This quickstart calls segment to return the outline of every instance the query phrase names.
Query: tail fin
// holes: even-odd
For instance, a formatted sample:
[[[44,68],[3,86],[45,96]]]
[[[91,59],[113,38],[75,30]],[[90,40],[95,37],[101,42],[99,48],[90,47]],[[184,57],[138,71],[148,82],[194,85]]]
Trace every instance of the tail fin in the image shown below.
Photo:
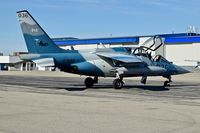
[[[22,11],[17,12],[17,14],[20,24],[23,34],[29,53],[40,53],[38,54],[47,53],[59,53],[64,52],[66,51],[62,49],[57,46],[51,39],[47,34],[35,20],[29,13],[28,11],[24,10]]]

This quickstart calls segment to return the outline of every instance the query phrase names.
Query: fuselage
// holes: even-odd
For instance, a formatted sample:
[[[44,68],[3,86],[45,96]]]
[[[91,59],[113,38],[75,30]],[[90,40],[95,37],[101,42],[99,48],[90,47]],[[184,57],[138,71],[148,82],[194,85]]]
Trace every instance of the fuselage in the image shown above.
[[[61,71],[73,73],[83,75],[93,76],[108,77],[115,77],[116,75],[116,71],[118,72],[122,72],[123,77],[140,76],[165,76],[179,74],[185,73],[187,71],[177,66],[167,61],[168,60],[161,59],[158,61],[153,60],[143,56],[138,56],[138,58],[140,58],[145,62],[142,64],[125,64],[120,63],[120,65],[119,65],[112,60],[110,59],[98,56],[96,53],[97,50],[87,51],[68,50],[66,53],[59,53],[39,54],[35,54],[35,58],[33,55],[31,58],[31,60],[39,58],[39,59],[46,58],[53,58],[55,63],[55,66],[59,68]],[[117,51],[117,53],[124,54],[130,54],[125,51]],[[116,51],[110,50],[110,52],[116,53]]]

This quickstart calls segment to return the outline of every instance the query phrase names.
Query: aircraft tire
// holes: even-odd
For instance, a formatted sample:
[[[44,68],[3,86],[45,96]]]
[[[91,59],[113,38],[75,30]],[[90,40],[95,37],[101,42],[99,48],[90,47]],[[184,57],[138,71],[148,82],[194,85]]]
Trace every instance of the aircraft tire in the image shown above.
[[[94,80],[90,77],[87,77],[85,80],[85,84],[86,88],[92,88],[94,84]]]
[[[169,81],[165,81],[164,83],[164,87],[170,86]]]
[[[115,79],[113,82],[113,85],[114,89],[122,89],[123,85],[123,81],[119,79]]]

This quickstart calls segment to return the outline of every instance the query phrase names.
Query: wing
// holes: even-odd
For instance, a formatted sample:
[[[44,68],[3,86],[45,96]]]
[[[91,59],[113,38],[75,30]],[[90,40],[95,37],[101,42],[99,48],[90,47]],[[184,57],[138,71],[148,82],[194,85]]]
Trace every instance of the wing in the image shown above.
[[[119,61],[125,63],[143,63],[143,61],[135,56],[133,55],[118,54],[120,53],[116,54],[118,53],[96,53],[98,56],[103,57],[109,58],[113,60]]]

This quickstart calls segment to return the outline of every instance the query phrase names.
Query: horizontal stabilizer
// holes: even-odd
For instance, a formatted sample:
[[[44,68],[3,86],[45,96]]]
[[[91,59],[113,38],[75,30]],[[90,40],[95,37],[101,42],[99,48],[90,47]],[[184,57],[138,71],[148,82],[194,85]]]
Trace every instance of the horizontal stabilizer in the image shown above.
[[[39,66],[42,67],[51,67],[55,66],[54,59],[52,58],[41,58],[43,59],[39,59],[31,60]]]
[[[28,61],[38,58],[40,58],[40,55],[38,54],[23,54],[19,55],[20,59],[23,60],[28,60]]]

